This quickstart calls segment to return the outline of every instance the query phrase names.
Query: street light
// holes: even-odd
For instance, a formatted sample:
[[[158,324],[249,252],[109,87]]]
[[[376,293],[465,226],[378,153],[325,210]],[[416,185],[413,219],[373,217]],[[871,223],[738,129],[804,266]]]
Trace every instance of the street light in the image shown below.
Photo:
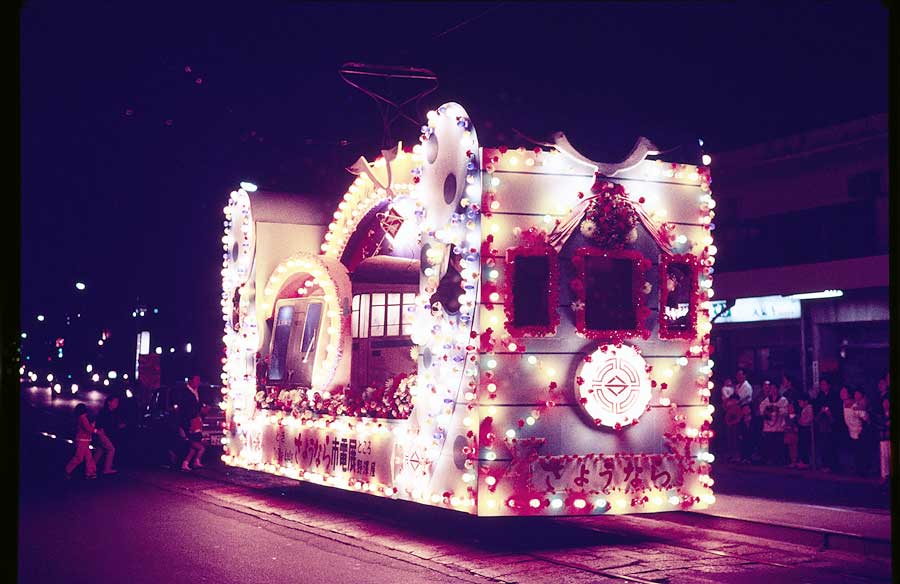
[[[84,283],[80,282],[76,282],[75,284],[75,288],[81,291],[85,290],[86,287]]]

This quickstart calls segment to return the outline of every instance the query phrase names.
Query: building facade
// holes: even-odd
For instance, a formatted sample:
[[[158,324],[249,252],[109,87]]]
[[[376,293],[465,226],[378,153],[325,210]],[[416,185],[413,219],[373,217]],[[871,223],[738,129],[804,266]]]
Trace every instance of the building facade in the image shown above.
[[[888,154],[888,126],[886,113],[714,155],[714,189],[717,197],[716,240],[721,253],[716,258],[715,298],[728,309],[716,321],[712,341],[719,380],[732,375],[737,367],[745,368],[755,387],[767,378],[777,384],[784,372],[807,390],[822,378],[871,391],[889,367]]]

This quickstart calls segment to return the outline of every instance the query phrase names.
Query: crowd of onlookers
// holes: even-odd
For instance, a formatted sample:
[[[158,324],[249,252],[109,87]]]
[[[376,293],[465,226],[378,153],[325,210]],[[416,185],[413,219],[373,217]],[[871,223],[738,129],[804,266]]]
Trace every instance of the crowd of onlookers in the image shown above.
[[[719,414],[715,416],[713,448],[720,460],[748,464],[782,465],[800,469],[814,468],[818,470],[865,476],[880,476],[884,481],[890,475],[890,381],[888,372],[873,388],[856,387],[845,384],[832,385],[831,380],[825,378],[805,392],[786,374],[778,379],[762,378],[757,385],[751,384],[743,370],[738,369],[734,376],[717,385],[711,401]]]

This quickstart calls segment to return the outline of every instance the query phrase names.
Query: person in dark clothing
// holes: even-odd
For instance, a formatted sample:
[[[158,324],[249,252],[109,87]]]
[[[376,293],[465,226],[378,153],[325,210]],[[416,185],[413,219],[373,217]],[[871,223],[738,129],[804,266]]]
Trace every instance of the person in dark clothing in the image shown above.
[[[204,466],[201,461],[205,448],[202,442],[202,416],[207,410],[207,406],[201,401],[199,393],[200,377],[194,374],[189,380],[185,386],[181,388],[175,398],[176,415],[180,431],[185,435],[189,442],[189,448],[186,456],[182,461],[181,470],[190,472],[193,461],[193,468],[200,468]]]
[[[101,459],[105,457],[103,469],[103,475],[115,474],[119,472],[112,467],[116,451],[116,444],[119,440],[120,433],[126,427],[119,408],[120,398],[115,395],[111,395],[107,399],[97,418],[95,436],[97,440],[94,455],[95,466],[99,467]]]
[[[744,464],[750,464],[756,450],[758,437],[757,428],[752,412],[750,404],[744,404],[741,408],[741,419],[737,426],[737,431],[740,454],[740,462]]]
[[[843,403],[837,393],[832,390],[830,382],[823,378],[820,382],[819,393],[814,402],[815,419],[814,436],[817,462],[822,469],[827,472],[838,470],[838,441],[841,432],[847,432],[843,417]]]
[[[798,399],[798,461],[797,467],[803,469],[807,468],[811,462],[811,449],[812,433],[815,416],[814,415],[814,409],[810,401],[809,396],[805,394],[801,394]]]

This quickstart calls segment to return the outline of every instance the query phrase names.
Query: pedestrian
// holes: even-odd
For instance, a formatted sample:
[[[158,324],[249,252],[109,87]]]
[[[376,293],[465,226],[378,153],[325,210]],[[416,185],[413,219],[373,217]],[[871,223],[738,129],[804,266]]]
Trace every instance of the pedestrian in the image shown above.
[[[735,389],[735,393],[738,397],[742,406],[751,404],[753,396],[753,388],[746,378],[745,373],[743,369],[737,369],[735,376],[737,384]]]
[[[783,374],[779,388],[779,394],[787,399],[792,404],[796,407],[800,392],[794,384],[792,379],[787,374]]]
[[[764,399],[760,402],[759,409],[760,415],[763,420],[761,452],[764,463],[780,465],[783,461],[784,447],[785,418],[787,413],[788,405],[787,399],[778,396],[777,388],[768,380],[763,382]]]
[[[738,425],[738,438],[740,454],[740,463],[745,464],[750,464],[756,449],[757,437],[756,426],[751,407],[749,404],[741,405],[741,419]]]
[[[739,443],[739,425],[743,416],[738,398],[732,394],[726,401],[725,414],[726,453],[728,462],[736,462],[740,460]]]
[[[181,465],[181,470],[188,471],[192,468],[203,468],[202,457],[205,450],[202,433],[202,415],[206,411],[206,407],[201,400],[199,394],[200,376],[194,375],[189,380],[180,393],[176,402],[180,427],[189,441],[188,452]]]
[[[854,465],[853,458],[853,443],[851,439],[847,420],[849,416],[848,413],[853,404],[853,399],[852,394],[848,386],[845,384],[841,386],[838,394],[840,403],[840,414],[837,418],[837,425],[835,435],[836,439],[837,455],[839,466],[842,472],[851,470]],[[852,419],[850,423],[855,423]]]
[[[784,426],[784,444],[787,449],[789,463],[788,468],[799,468],[799,457],[798,453],[799,433],[798,417],[794,403],[788,400]],[[783,396],[781,399],[788,399]]]
[[[120,430],[125,427],[119,408],[120,398],[115,395],[111,395],[107,399],[97,419],[95,430],[95,436],[98,442],[95,446],[94,459],[95,466],[99,467],[101,461],[104,457],[103,475],[115,474],[119,472],[113,468],[113,464]]]
[[[805,394],[801,394],[798,400],[798,407],[799,411],[797,423],[798,429],[798,459],[797,468],[803,469],[808,468],[811,461],[811,451],[812,429],[814,418],[814,410],[809,397]]]
[[[838,453],[836,436],[843,423],[843,405],[839,397],[831,389],[831,385],[829,380],[822,378],[819,382],[818,394],[815,399],[814,406],[815,415],[814,432],[814,440],[816,452],[817,466],[825,472],[830,472],[838,470]]]
[[[77,420],[75,443],[76,448],[74,456],[70,459],[65,468],[66,478],[71,480],[72,472],[84,461],[86,476],[89,479],[97,479],[95,462],[90,452],[90,445],[94,430],[94,425],[90,420],[87,413],[87,408],[83,403],[79,403],[74,410]]]
[[[868,471],[869,437],[869,413],[865,397],[861,389],[855,389],[852,397],[845,402],[844,411],[844,416],[848,431],[848,435],[854,460],[854,468],[856,473],[861,476],[865,476]]]
[[[882,485],[887,485],[890,474],[890,401],[888,397],[881,400],[882,414],[879,418],[878,428],[879,434],[880,473]]]
[[[876,444],[880,441],[879,437],[880,431],[884,424],[882,418],[884,417],[883,404],[884,400],[889,398],[889,389],[886,377],[882,377],[877,384],[877,388],[871,396],[867,396],[867,401],[869,405],[869,417],[871,424],[871,439],[873,443],[873,449],[876,455],[870,461],[870,469],[879,464],[880,456],[880,447]]]

